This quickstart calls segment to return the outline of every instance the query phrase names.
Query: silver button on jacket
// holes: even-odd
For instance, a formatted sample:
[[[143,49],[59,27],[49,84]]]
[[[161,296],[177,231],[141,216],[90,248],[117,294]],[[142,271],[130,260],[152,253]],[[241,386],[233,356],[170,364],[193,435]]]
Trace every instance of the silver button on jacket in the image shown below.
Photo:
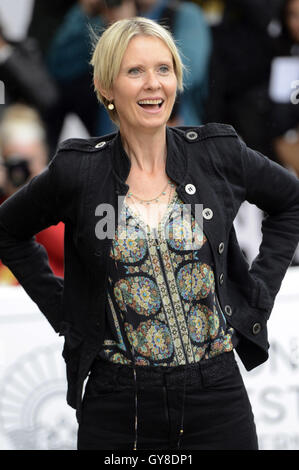
[[[189,183],[190,184],[186,184],[185,189],[186,192],[191,195],[195,194],[196,190],[195,186],[194,185]]]

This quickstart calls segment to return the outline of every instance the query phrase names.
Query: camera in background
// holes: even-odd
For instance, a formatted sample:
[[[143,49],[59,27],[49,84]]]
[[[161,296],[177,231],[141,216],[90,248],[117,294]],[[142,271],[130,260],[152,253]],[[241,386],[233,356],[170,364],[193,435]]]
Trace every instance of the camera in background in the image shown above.
[[[3,164],[6,169],[6,174],[7,178],[10,183],[14,188],[18,188],[24,185],[30,179],[31,173],[30,173],[28,157],[25,158],[20,155],[12,155]]]

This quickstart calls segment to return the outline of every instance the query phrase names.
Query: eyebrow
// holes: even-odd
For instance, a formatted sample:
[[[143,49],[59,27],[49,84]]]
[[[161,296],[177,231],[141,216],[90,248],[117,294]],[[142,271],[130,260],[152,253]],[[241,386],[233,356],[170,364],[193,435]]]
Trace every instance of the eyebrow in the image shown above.
[[[173,65],[173,62],[168,59],[166,60],[162,60],[160,61],[156,64],[154,65]],[[144,64],[136,63],[131,63],[133,64],[125,65],[124,68],[131,68],[140,67],[144,67]]]

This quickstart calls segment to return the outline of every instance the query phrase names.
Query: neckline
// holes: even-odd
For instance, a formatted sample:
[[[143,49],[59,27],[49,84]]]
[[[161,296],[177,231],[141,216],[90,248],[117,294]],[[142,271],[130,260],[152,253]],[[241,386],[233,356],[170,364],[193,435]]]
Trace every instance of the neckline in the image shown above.
[[[167,147],[166,166],[165,166],[167,175],[179,186],[183,185],[188,172],[188,159],[186,154],[184,132],[183,128],[170,127],[166,126],[166,139]],[[128,185],[125,182],[130,172],[131,162],[122,144],[120,131],[119,130],[113,141],[112,150],[112,160],[113,172],[120,186],[124,192],[129,189]]]
[[[165,211],[162,218],[161,219],[158,224],[159,225],[151,226],[143,220],[141,216],[124,200],[124,204],[131,215],[133,217],[134,217],[145,232],[147,236],[148,235],[152,233],[156,233],[161,234],[161,230],[164,226],[169,216],[173,209],[173,207],[178,200],[178,195],[176,191],[176,189],[174,193],[174,194]]]

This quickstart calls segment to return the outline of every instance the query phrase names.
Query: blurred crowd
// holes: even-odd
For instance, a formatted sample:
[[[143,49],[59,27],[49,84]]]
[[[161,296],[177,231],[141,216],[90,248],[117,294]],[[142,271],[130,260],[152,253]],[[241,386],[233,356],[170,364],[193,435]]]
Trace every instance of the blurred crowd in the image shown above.
[[[97,0],[35,0],[26,37],[20,41],[13,41],[6,33],[6,29],[0,17],[0,80],[4,83],[5,99],[0,97],[0,203],[43,170],[55,153],[67,116],[75,113],[90,136],[102,135],[116,130],[103,106],[98,103],[93,87],[90,62],[93,36],[99,37],[105,27],[113,22],[126,17],[143,16],[156,20],[167,26],[175,37],[187,70],[184,90],[177,99],[168,125],[200,125],[209,122],[222,122],[232,124],[247,145],[261,152],[285,167],[299,177],[299,0]],[[63,247],[64,225],[60,223],[37,234],[36,239],[46,247],[51,267],[57,276],[63,276]],[[0,284],[18,284],[16,280],[7,268],[0,263]]]

